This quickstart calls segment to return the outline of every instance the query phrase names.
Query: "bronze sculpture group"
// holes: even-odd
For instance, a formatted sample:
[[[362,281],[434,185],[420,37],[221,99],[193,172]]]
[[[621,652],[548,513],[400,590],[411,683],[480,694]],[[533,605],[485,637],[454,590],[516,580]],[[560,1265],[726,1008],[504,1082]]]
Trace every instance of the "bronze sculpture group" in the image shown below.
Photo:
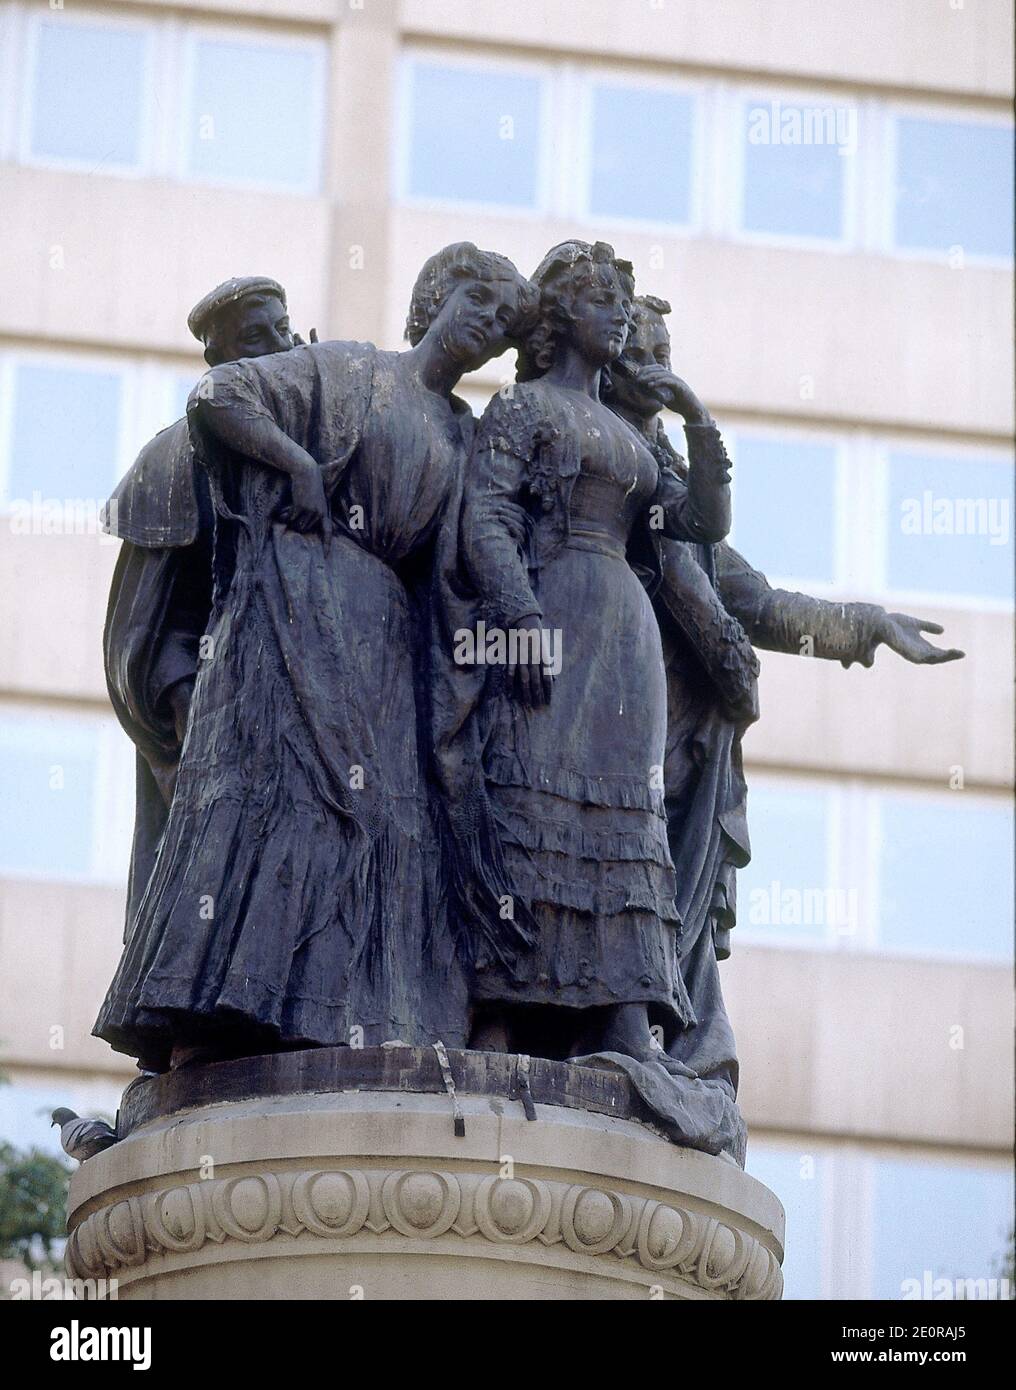
[[[431,257],[416,280],[403,353],[350,342],[301,343],[290,331],[283,288],[265,279],[231,280],[203,300],[189,319],[210,363],[181,420],[148,445],[114,496],[109,525],[123,540],[104,634],[107,677],[117,715],[138,748],[138,801],[125,950],[94,1031],[150,1071],[290,1048],[426,1043],[524,1053],[625,1071],[672,1139],[711,1151],[743,1154],[735,1049],[717,978],[735,916],[734,875],[750,858],[740,739],[757,714],[755,645],[866,664],[881,641],[917,663],[954,659],[920,635],[937,627],[868,604],[834,604],[774,589],[724,542],[730,525],[729,462],[712,416],[671,367],[664,300],[637,296],[632,267],[605,244],[570,241],[552,248],[529,280],[504,258],[460,242]],[[518,382],[497,392],[478,422],[454,392],[460,378],[511,348],[518,351]],[[463,636],[498,634],[493,660],[462,659]],[[687,463],[662,429],[664,406],[684,417]]]

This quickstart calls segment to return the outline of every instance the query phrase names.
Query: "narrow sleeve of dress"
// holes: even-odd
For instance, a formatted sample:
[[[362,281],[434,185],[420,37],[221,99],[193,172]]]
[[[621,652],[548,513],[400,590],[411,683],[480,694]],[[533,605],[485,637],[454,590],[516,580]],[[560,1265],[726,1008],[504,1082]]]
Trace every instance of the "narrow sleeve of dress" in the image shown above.
[[[192,391],[187,403],[188,418],[193,421],[196,404],[240,412],[249,419],[265,418],[275,422],[273,403],[266,388],[266,378],[248,361],[237,361],[216,366],[205,373]]]
[[[682,478],[670,468],[661,467],[658,488],[651,504],[663,510],[663,534],[669,538],[704,543],[721,542],[729,531],[731,516],[729,461],[717,429],[713,426],[688,425],[686,429],[689,451],[687,479]]]
[[[466,484],[461,535],[468,574],[494,622],[508,626],[530,616],[542,617],[542,610],[533,593],[526,564],[516,542],[498,513],[502,503],[519,503],[527,480],[527,469],[532,449],[532,413],[525,401],[495,396],[485,413],[477,431]]]
[[[869,665],[877,642],[876,626],[884,611],[880,606],[862,603],[838,603],[791,591],[772,588],[763,574],[756,570],[733,548],[725,545],[717,549],[717,582],[724,605],[744,626],[753,644],[763,649],[801,655],[810,646],[811,654],[821,659],[838,660],[847,668],[855,661]]]
[[[716,542],[722,541],[730,529],[731,519],[730,478],[730,461],[718,429],[714,424],[685,424],[685,431],[688,453],[687,484],[692,526],[700,532],[694,539]]]

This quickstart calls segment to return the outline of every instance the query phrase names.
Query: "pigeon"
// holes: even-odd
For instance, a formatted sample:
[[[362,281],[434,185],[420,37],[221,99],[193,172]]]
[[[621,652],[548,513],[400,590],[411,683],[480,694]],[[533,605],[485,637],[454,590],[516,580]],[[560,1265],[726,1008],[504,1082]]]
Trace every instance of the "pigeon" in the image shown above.
[[[59,1125],[61,1146],[68,1155],[79,1162],[83,1162],[118,1142],[115,1131],[103,1120],[79,1118],[71,1109],[59,1108],[52,1112],[52,1125]]]

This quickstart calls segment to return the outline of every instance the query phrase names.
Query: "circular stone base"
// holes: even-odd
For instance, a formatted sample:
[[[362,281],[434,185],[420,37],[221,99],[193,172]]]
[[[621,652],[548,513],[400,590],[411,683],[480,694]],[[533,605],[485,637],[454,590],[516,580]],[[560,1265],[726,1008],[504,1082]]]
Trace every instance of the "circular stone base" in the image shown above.
[[[67,1270],[77,1280],[117,1280],[120,1299],[719,1299],[776,1299],[782,1294],[783,1210],[774,1195],[730,1160],[677,1147],[637,1120],[558,1103],[513,1099],[502,1084],[514,1059],[451,1053],[459,1124],[435,1061],[436,1080],[425,1090],[417,1049],[398,1049],[387,1059],[331,1049],[213,1065],[139,1083],[125,1097],[118,1144],[85,1162],[71,1180]],[[333,1090],[293,1085],[301,1060],[321,1080],[332,1077]],[[620,1078],[589,1071],[573,1080],[578,1089],[603,1081],[608,1091]],[[334,1083],[354,1066],[370,1080],[347,1090]],[[564,1074],[585,1070],[558,1063]]]

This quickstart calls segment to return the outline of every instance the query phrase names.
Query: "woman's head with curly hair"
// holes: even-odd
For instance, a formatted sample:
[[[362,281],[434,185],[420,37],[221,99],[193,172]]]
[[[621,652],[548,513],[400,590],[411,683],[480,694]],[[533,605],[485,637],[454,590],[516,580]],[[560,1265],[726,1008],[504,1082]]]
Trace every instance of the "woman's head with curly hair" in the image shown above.
[[[569,240],[552,248],[543,259],[531,279],[540,292],[539,313],[535,324],[520,345],[518,379],[522,382],[540,377],[553,365],[562,344],[574,337],[581,299],[591,291],[599,289],[618,297],[629,313],[634,296],[634,278],[631,263],[617,258],[612,247],[606,243]]]
[[[509,259],[494,252],[482,251],[469,241],[448,245],[426,261],[415,282],[404,334],[414,348],[420,343],[455,291],[466,283],[495,288],[502,303],[501,317],[504,336],[513,340],[525,337],[534,320],[539,301],[539,293]]]

